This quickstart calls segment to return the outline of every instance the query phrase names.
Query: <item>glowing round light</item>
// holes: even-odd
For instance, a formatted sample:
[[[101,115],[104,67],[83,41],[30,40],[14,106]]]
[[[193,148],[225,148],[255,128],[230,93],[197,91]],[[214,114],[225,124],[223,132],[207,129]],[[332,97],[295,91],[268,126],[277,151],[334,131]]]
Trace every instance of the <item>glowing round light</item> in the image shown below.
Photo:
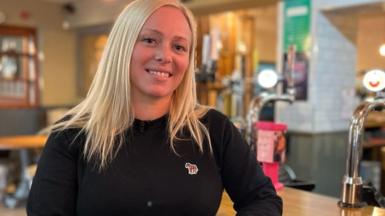
[[[377,92],[381,91],[381,90],[385,89],[385,72],[382,70],[376,69],[368,71],[368,72],[364,75],[363,82],[364,87],[370,91]]]
[[[277,84],[278,80],[278,76],[276,72],[270,69],[266,69],[262,71],[261,71],[258,76],[258,82],[261,87],[266,88],[271,88],[275,86]]]
[[[379,51],[380,55],[385,57],[385,43],[380,46]]]

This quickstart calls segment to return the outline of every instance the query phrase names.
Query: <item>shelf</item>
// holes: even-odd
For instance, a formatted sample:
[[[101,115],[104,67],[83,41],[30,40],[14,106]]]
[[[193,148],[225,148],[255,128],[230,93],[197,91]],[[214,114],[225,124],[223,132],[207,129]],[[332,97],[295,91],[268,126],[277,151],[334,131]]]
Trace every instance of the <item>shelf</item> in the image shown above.
[[[35,29],[31,28],[8,26],[0,25],[0,108],[17,108],[34,107],[38,105],[39,97],[39,89],[38,78],[39,76],[36,43],[36,33]]]
[[[32,82],[32,83],[36,81],[37,80],[34,80],[22,78],[7,79],[3,78],[0,77],[0,83],[2,82],[7,83],[22,82]]]
[[[36,54],[25,53],[21,53],[13,51],[8,51],[4,52],[0,52],[0,56],[13,56],[28,57],[36,57]]]

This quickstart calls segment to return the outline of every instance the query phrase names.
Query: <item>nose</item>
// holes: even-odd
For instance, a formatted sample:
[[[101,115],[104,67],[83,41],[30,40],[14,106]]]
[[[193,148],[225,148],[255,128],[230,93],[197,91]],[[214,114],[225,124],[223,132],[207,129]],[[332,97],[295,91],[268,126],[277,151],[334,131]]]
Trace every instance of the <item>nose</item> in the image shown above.
[[[165,46],[159,46],[157,50],[156,51],[155,56],[155,60],[160,63],[164,64],[165,63],[171,63],[172,61],[172,51],[169,47]]]

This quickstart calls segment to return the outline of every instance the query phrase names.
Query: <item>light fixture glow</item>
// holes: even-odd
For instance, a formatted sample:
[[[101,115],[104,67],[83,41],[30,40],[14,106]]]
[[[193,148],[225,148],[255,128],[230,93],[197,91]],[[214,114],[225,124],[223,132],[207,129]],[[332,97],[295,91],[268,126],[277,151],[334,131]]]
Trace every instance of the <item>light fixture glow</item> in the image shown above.
[[[273,70],[269,69],[265,69],[260,72],[258,76],[258,82],[261,87],[266,88],[270,88],[274,87],[277,83],[278,81],[278,77],[277,73]]]
[[[376,92],[383,91],[381,90],[385,89],[385,73],[383,70],[375,69],[367,72],[364,76],[363,80],[363,84],[368,91]]]
[[[380,55],[385,57],[385,43],[380,46],[379,51]]]

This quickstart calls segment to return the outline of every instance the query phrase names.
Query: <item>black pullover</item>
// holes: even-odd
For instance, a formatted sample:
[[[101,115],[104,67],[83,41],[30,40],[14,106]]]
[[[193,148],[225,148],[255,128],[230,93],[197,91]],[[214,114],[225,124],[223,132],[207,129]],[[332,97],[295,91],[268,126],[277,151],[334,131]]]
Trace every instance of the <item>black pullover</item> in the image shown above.
[[[56,132],[50,135],[38,165],[37,172],[32,185],[27,207],[28,216],[76,216],[90,216],[163,215],[172,216],[181,215],[202,216],[215,215],[220,204],[223,189],[225,189],[233,201],[237,215],[277,216],[282,214],[282,203],[281,198],[277,196],[271,181],[263,173],[255,159],[255,155],[244,141],[240,134],[227,117],[214,110],[210,110],[200,121],[208,128],[211,138],[213,154],[211,155],[207,139],[204,143],[204,153],[200,152],[198,148],[191,139],[179,140],[175,142],[175,149],[178,155],[171,150],[167,137],[167,115],[152,121],[145,121],[135,120],[133,127],[125,133],[125,141],[112,161],[104,171],[98,171],[96,163],[85,161],[82,151],[85,139],[84,133],[77,137],[79,129],[68,129],[61,132]],[[187,132],[183,137],[188,137]]]

